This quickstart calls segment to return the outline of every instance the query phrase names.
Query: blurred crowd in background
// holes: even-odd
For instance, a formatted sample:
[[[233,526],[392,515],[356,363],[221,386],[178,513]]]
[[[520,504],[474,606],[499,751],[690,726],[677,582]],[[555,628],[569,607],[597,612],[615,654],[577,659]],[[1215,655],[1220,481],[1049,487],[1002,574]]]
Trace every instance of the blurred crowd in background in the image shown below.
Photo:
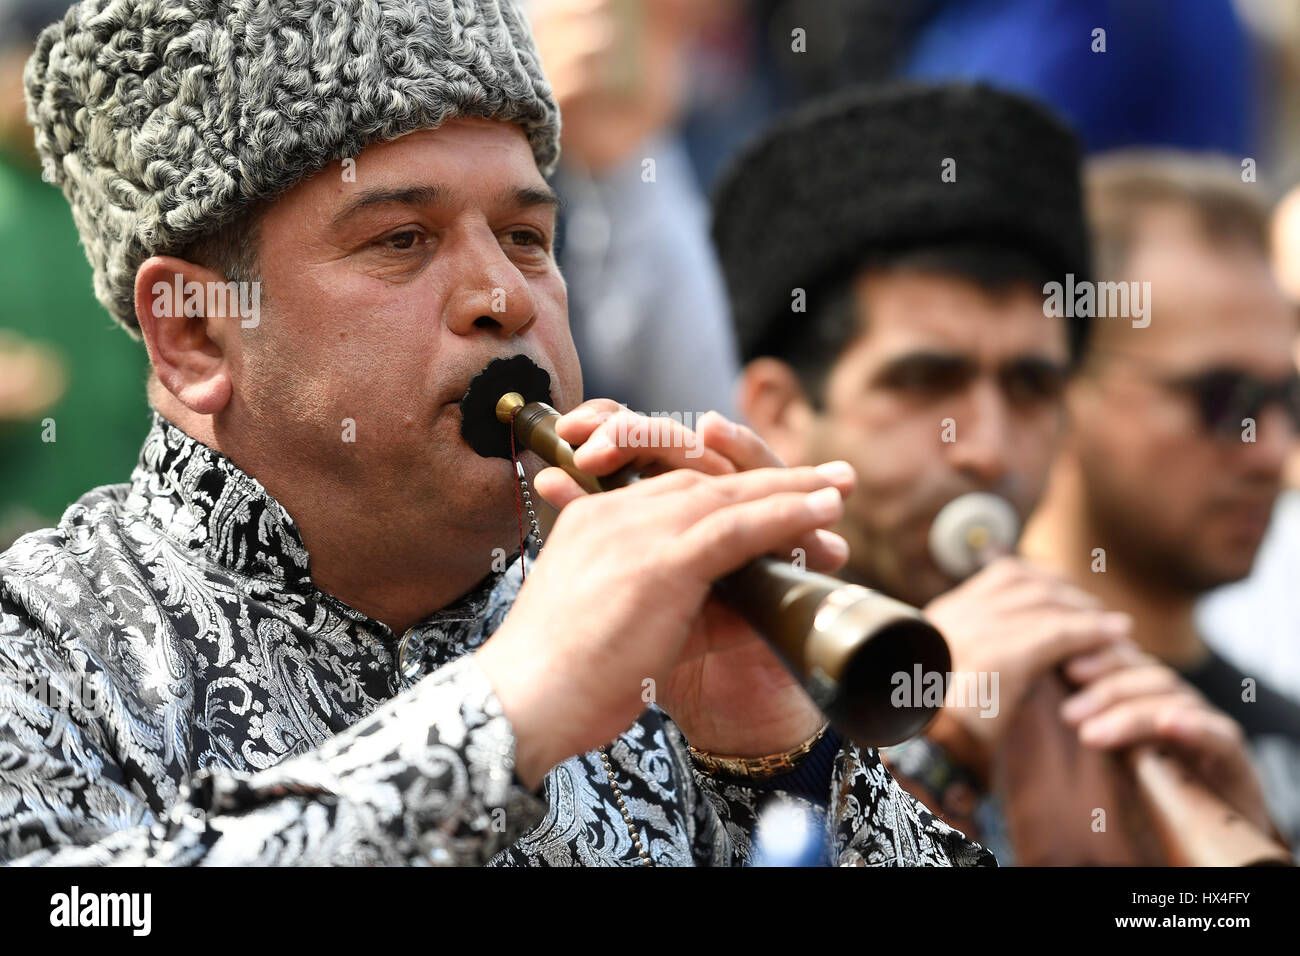
[[[983,81],[1042,101],[1069,122],[1091,155],[1139,147],[1221,156],[1274,216],[1267,242],[1277,282],[1292,304],[1300,303],[1300,193],[1288,192],[1300,179],[1300,6],[1288,0],[732,0],[522,0],[563,114],[563,159],[554,183],[564,199],[559,260],[568,284],[572,327],[589,396],[609,396],[638,411],[740,412],[735,388],[742,368],[723,278],[710,238],[710,196],[739,149],[780,114],[832,91],[895,79]],[[40,0],[0,0],[0,550],[24,532],[53,524],[72,501],[92,486],[126,480],[148,426],[144,347],[117,328],[92,295],[91,277],[66,200],[42,179],[23,111],[21,73],[40,27],[60,16],[66,5]],[[1207,642],[1248,673],[1263,673],[1283,692],[1300,701],[1300,456],[1279,467],[1283,489],[1250,576],[1207,593],[1196,610]],[[1157,297],[1152,323],[1163,321]]]

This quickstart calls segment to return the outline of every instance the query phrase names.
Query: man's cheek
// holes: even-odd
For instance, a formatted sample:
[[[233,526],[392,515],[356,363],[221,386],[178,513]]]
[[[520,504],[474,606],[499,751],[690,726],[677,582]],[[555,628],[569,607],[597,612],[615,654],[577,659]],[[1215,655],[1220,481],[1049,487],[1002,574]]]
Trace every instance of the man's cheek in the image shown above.
[[[875,464],[859,470],[859,480],[846,505],[847,517],[873,539],[887,541],[891,549],[899,549],[908,528],[919,528],[921,515],[913,493],[922,470],[916,469],[909,473],[902,470],[882,469],[878,458]]]
[[[1014,501],[1023,521],[1034,508],[1045,491],[1052,465],[1059,446],[1054,434],[1034,433],[1028,436],[1029,440],[1021,444],[1016,461],[1012,464],[1008,478],[1009,493],[1019,500]]]
[[[945,423],[941,417],[913,412],[863,432],[854,454],[850,459],[860,462],[860,481],[881,497],[893,497],[915,487],[923,476],[946,469],[946,451],[949,446],[944,440]]]
[[[576,349],[567,326],[552,325],[538,328],[538,339],[541,350],[541,363],[553,371],[551,387],[553,403],[557,408],[573,408],[585,399],[606,396],[584,396],[583,391],[583,377]]]

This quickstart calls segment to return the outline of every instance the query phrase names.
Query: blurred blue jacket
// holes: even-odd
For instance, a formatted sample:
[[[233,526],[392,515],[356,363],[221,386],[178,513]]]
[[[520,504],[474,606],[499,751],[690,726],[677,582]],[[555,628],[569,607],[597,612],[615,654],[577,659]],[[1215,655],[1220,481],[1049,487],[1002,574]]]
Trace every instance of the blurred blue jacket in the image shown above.
[[[1249,40],[1230,0],[946,0],[922,24],[899,68],[904,77],[933,80],[981,80],[1035,97],[1055,107],[1074,126],[1090,153],[1128,146],[1158,146],[1222,152],[1247,157],[1255,146],[1254,81]],[[1104,29],[1105,52],[1094,52],[1094,29]]]

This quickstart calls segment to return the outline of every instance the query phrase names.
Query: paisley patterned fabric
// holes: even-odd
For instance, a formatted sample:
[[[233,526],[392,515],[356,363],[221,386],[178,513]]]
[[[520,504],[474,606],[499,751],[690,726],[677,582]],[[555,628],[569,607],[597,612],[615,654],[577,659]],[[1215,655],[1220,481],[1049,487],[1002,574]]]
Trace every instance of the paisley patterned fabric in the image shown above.
[[[539,792],[529,792],[513,773],[514,732],[471,652],[498,628],[520,586],[520,558],[411,630],[423,656],[407,677],[398,665],[400,635],[315,588],[301,535],[285,510],[232,462],[156,415],[130,483],[92,490],[69,509],[57,528],[27,535],[0,557],[0,861],[24,864],[378,864],[639,865],[639,861],[598,752],[575,756],[552,768]],[[620,790],[653,861],[660,865],[742,865],[749,861],[757,813],[769,798],[812,804],[794,795],[709,777],[692,767],[681,732],[653,705],[607,749]],[[826,862],[859,865],[992,865],[992,855],[939,820],[896,785],[874,752],[846,744],[837,756],[823,809],[830,834]]]

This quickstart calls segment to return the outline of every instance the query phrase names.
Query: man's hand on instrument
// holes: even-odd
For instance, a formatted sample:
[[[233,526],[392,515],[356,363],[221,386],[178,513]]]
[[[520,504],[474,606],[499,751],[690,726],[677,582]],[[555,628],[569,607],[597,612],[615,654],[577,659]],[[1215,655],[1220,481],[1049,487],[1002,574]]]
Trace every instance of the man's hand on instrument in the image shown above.
[[[684,647],[681,658],[657,701],[674,719],[695,747],[710,752],[741,756],[757,756],[782,752],[803,743],[823,724],[824,717],[768,645],[740,615],[712,597],[704,605],[704,625]],[[670,417],[643,417],[608,399],[595,399],[578,406],[556,424],[560,436],[576,446],[575,465],[595,475],[607,475],[629,465],[646,475],[684,468],[715,475],[786,465],[756,432],[712,410],[700,417],[694,430]],[[838,534],[818,528],[773,555],[787,561],[801,560],[805,567],[822,572],[835,572],[848,560],[848,545]],[[851,492],[856,476],[846,462],[825,469],[843,496]]]
[[[695,747],[714,752],[748,756],[784,751],[812,736],[823,721],[819,711],[764,642],[746,623],[709,594],[712,582],[762,554],[790,555],[802,546],[809,568],[832,570],[844,562],[848,547],[827,529],[839,520],[854,473],[845,465],[815,468],[755,467],[780,461],[748,430],[707,415],[701,424],[700,454],[684,455],[696,435],[671,437],[682,425],[666,418],[670,432],[652,448],[590,448],[576,456],[580,468],[605,475],[630,462],[660,474],[607,494],[587,496],[559,469],[547,468],[535,479],[536,490],[562,510],[538,560],[504,624],[477,654],[517,734],[519,777],[534,785],[555,762],[605,743],[625,729],[652,699],[674,718]],[[618,422],[570,415],[558,428],[566,441],[581,442],[602,426],[618,430]]]
[[[712,411],[700,416],[695,431],[669,416],[651,417],[638,414],[609,399],[590,399],[563,415],[556,423],[557,433],[575,447],[575,463],[583,470],[596,475],[610,474],[628,464],[649,475],[684,467],[710,474],[722,474],[762,467],[781,467],[785,465],[755,432]],[[569,490],[556,489],[565,502],[583,493],[575,482]]]
[[[1077,729],[1082,744],[1108,750],[1121,750],[1144,744],[1162,745],[1211,790],[1263,832],[1282,842],[1268,814],[1261,786],[1249,758],[1243,730],[1231,717],[1215,708],[1174,670],[1127,641],[1070,659],[1063,669],[1066,678],[1082,688],[1062,704],[1061,719]]]
[[[953,758],[983,778],[987,772],[990,756],[1034,680],[1072,656],[1108,646],[1127,637],[1132,624],[1126,615],[1105,611],[1095,598],[1058,576],[1013,557],[1001,558],[925,607],[924,614],[944,635],[950,647],[955,681],[969,682],[969,675],[997,674],[996,710],[977,700],[949,701],[926,734],[945,748]]]
[[[700,416],[694,431],[670,416],[651,417],[638,414],[609,399],[590,399],[561,416],[556,427],[560,435],[575,446],[587,446],[578,460],[579,467],[597,474],[615,470],[625,464],[662,464],[664,470],[679,467],[690,467],[713,474],[763,467],[781,467],[785,464],[752,429],[731,421],[714,410]],[[659,436],[660,448],[636,447],[620,438],[635,436],[642,441],[656,435],[655,427],[670,429]],[[604,431],[608,444],[590,442],[597,429]]]
[[[581,470],[596,476],[607,476],[629,465],[646,477],[686,468],[714,476],[767,467],[786,467],[784,463],[753,430],[711,410],[700,417],[694,430],[668,416],[653,418],[637,414],[610,399],[589,399],[561,417],[556,424],[557,433],[575,448],[574,462]],[[790,561],[797,555],[813,570],[832,572],[843,566],[848,557],[848,545],[840,535],[818,528],[780,555]],[[540,471],[533,482],[539,494],[558,510],[587,493],[558,467]],[[835,484],[844,496],[851,491],[856,477],[846,462]]]

